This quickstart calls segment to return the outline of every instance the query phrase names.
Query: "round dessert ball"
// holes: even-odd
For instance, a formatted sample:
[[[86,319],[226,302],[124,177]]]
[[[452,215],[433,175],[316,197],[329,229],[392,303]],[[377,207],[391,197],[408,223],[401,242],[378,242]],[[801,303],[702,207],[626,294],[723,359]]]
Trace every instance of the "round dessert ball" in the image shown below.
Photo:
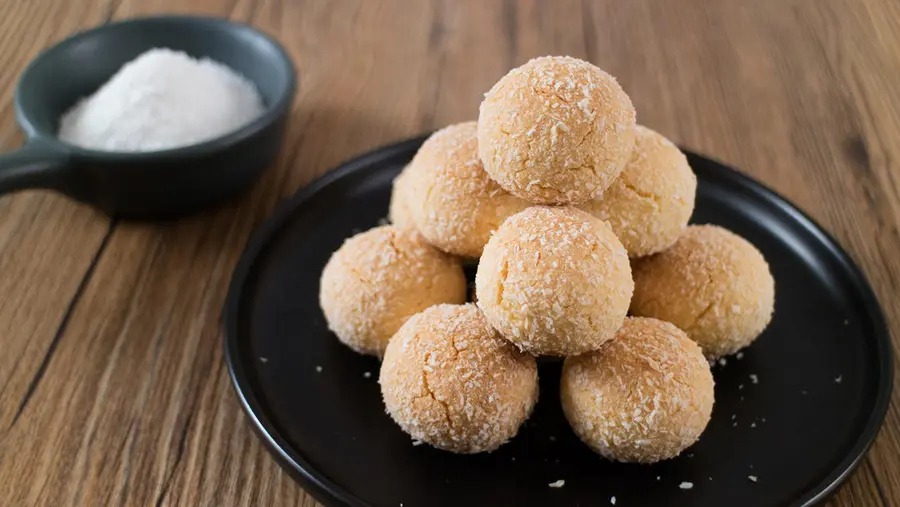
[[[518,351],[495,332],[474,304],[434,306],[410,318],[392,339],[387,348],[380,372],[381,391],[387,411],[397,424],[414,439],[444,450],[459,453],[476,453],[494,450],[513,437],[521,425],[530,415],[538,397],[538,373],[534,357]]]
[[[391,223],[400,229],[411,230],[415,230],[416,227],[409,210],[408,200],[406,195],[409,179],[408,165],[394,180],[392,184],[392,190],[389,208],[388,218]]]
[[[413,219],[419,232],[433,245],[446,252],[465,257],[474,258],[480,257],[484,246],[493,232],[509,216],[528,207],[529,203],[506,192],[485,172],[478,156],[477,125],[474,121],[449,126],[434,133],[420,148],[409,167],[407,201]]]
[[[625,462],[652,463],[675,457],[697,440],[709,422],[714,402],[714,383],[710,368],[699,347],[682,331],[668,322],[645,318],[628,318],[615,338],[594,352],[567,358],[563,367],[560,392],[561,402],[566,417],[578,437],[595,451],[608,459]]]
[[[598,197],[585,204],[581,208],[597,217],[608,222],[625,247],[631,257],[642,257],[664,250],[673,244],[683,232],[693,211],[697,184],[696,178],[683,153],[665,137],[646,127],[637,125],[635,147],[619,178]]]
[[[766,261],[761,254],[751,243],[720,226],[689,226],[672,247],[656,255],[634,261],[635,290],[630,311],[637,316],[653,317],[671,322],[681,328],[701,347],[708,358],[716,358],[734,353],[747,346],[759,336],[771,320],[774,304],[774,281]]]
[[[320,282],[320,304],[330,330],[336,334],[339,340],[358,352],[381,356],[390,338],[409,317],[433,305],[443,303],[464,303],[466,298],[466,280],[459,262],[427,244],[418,234],[389,225],[378,227],[356,235],[346,241],[330,258],[323,271]]]
[[[478,124],[478,147],[480,157],[488,174],[510,193],[537,204],[579,204],[594,198],[613,183],[628,159],[634,144],[635,111],[630,99],[613,77],[592,64],[571,57],[543,57],[534,59],[511,71],[497,82],[481,103]]]
[[[505,221],[486,245],[476,273],[477,300],[487,319],[502,335],[522,350],[538,355],[572,355],[594,350],[613,337],[625,318],[634,286],[628,258],[624,247],[606,223],[580,210],[570,207],[534,206],[514,215]]]

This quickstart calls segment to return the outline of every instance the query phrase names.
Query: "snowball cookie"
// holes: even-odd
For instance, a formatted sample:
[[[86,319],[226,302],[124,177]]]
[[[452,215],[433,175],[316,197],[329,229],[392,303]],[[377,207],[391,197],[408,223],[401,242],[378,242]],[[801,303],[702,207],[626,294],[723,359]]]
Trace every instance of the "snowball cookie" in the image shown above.
[[[594,350],[613,337],[623,322],[633,290],[633,282],[626,250],[606,223],[576,208],[535,206],[514,215],[505,221],[487,244],[476,273],[477,300],[491,325],[522,350],[539,355],[572,355]]]
[[[380,372],[380,385],[387,412],[412,438],[442,449],[458,453],[474,453],[494,450],[513,437],[530,414],[538,398],[538,373],[534,357],[518,351],[495,332],[475,304],[434,306],[410,318],[389,343]]]
[[[389,221],[400,229],[411,230],[417,229],[410,213],[406,195],[409,178],[408,165],[394,180],[392,184],[392,191],[389,206],[389,212],[388,217]]]
[[[634,261],[635,290],[630,311],[635,315],[659,318],[673,323],[682,329],[699,344],[708,358],[715,358],[733,353],[749,345],[765,328],[771,320],[774,303],[774,281],[767,263],[761,254],[752,244],[726,229],[716,226],[690,226],[672,247],[656,255]]]
[[[490,178],[484,170],[477,151],[477,126],[475,122],[467,122],[446,127],[433,134],[422,146],[410,164],[407,200],[417,229],[430,243],[444,251],[469,258],[479,258],[492,232],[509,216],[528,207],[530,203],[509,194]]]
[[[628,252],[630,257],[641,257],[661,251],[672,245],[683,232],[693,211],[697,184],[696,178],[683,153],[665,137],[646,127],[637,126],[635,147],[619,178],[599,197],[582,206],[586,211],[608,222]]]
[[[479,154],[486,170],[504,189],[517,196],[538,204],[579,204],[594,198],[613,183],[628,159],[634,144],[635,111],[630,99],[613,77],[592,64],[570,57],[543,57],[532,60],[508,73],[487,93],[480,107],[478,126]]]
[[[672,324],[655,319],[628,318],[611,342],[604,344],[598,351],[565,359],[562,373],[560,393],[563,410],[575,433],[596,452],[609,459],[626,462],[651,463],[675,457],[697,440],[709,422],[714,401],[714,383],[710,368],[699,347],[682,331]]]
[[[387,225],[375,228],[356,235],[349,239],[331,256],[322,273],[320,284],[320,303],[329,328],[344,343],[358,352],[381,356],[390,338],[409,317],[426,308],[439,303],[464,303],[466,298],[466,280],[459,262],[428,245],[418,234]]]

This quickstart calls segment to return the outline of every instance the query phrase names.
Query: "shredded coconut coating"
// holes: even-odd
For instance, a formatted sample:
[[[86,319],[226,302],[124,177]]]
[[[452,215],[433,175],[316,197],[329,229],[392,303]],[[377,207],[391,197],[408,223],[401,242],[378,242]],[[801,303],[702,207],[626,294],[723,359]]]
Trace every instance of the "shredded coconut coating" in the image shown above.
[[[609,459],[626,462],[651,463],[675,457],[697,440],[709,422],[714,402],[714,383],[710,368],[699,347],[682,331],[668,322],[645,318],[628,318],[613,340],[603,345],[598,351],[565,359],[561,380],[561,401],[564,412],[575,433],[596,452]]]
[[[394,180],[392,184],[392,190],[389,208],[388,218],[391,223],[400,229],[409,230],[417,230],[409,209],[407,194],[409,186],[409,171],[407,165]]]
[[[626,163],[634,145],[635,111],[630,99],[613,77],[588,62],[568,57],[543,57],[534,59],[511,71],[497,82],[481,103],[478,124],[479,153],[486,171],[505,189],[514,195],[538,204],[580,204],[594,198],[611,185]]]
[[[690,226],[672,247],[660,253],[634,262],[635,291],[631,307],[632,315],[653,317],[671,322],[683,330],[700,345],[708,358],[714,359],[737,352],[754,341],[770,322],[774,307],[775,286],[767,262],[759,251],[748,241],[722,227],[706,225]]]
[[[520,426],[530,415],[538,399],[538,372],[534,357],[521,353],[500,337],[490,326],[479,309],[474,304],[434,306],[410,318],[389,342],[380,371],[380,382],[383,399],[388,413],[401,428],[413,438],[441,449],[457,453],[475,453],[495,450],[516,435]]]
[[[649,128],[637,125],[635,146],[630,158],[619,177],[601,196],[580,207],[599,218],[608,222],[632,258],[641,257],[662,251],[671,246],[685,230],[694,208],[697,180],[684,155],[672,142]]]
[[[418,230],[431,243],[443,251],[468,258],[478,258],[492,233],[507,217],[528,207],[529,203],[506,192],[486,174],[478,155],[476,122],[467,122],[449,126],[436,132],[420,148],[409,167],[407,203]]]
[[[522,350],[538,355],[573,355],[595,350],[614,335],[621,325],[628,309],[633,290],[633,282],[628,258],[624,247],[606,223],[576,208],[535,206],[514,215],[504,222],[485,247],[476,275],[477,300],[488,320],[502,335]]]
[[[466,299],[466,279],[459,261],[433,248],[414,232],[388,225],[375,228],[356,235],[349,239],[333,254],[324,268],[320,282],[320,303],[330,330],[336,334],[339,340],[358,352],[381,356],[390,338],[409,317],[433,305],[441,303],[463,303]]]

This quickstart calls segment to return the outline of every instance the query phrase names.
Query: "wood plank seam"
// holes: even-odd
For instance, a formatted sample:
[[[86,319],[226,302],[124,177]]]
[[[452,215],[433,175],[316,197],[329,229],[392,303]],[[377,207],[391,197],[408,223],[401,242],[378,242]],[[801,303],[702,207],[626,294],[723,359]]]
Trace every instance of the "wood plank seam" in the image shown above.
[[[173,480],[180,464],[184,456],[186,448],[186,442],[193,418],[196,412],[192,409],[186,421],[181,433],[177,447],[176,456],[175,460],[171,467],[170,471],[161,488],[159,495],[155,504],[156,507],[161,507],[170,489]]]
[[[886,497],[883,487],[875,473],[868,454],[867,453],[864,463],[868,470],[876,487],[877,492],[883,507],[889,507],[890,505]]]
[[[64,335],[69,321],[103,253],[111,238],[117,224],[117,219],[111,219],[107,231],[102,240],[76,290],[64,313],[51,342],[19,405],[16,413],[7,431],[15,426],[37,388],[58,345]]]

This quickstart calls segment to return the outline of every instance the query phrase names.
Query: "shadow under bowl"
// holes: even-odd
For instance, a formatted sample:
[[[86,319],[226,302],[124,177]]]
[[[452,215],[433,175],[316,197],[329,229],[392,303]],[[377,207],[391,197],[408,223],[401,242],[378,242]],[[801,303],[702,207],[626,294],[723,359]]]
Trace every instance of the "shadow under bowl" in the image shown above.
[[[15,93],[16,117],[28,140],[21,150],[0,156],[0,194],[30,188],[52,189],[91,205],[114,217],[144,220],[170,219],[188,215],[233,197],[249,187],[274,160],[281,147],[297,84],[295,68],[286,52],[276,41],[251,27],[215,18],[171,16],[138,18],[105,25],[68,38],[37,57],[22,74]],[[64,143],[57,138],[60,117],[79,101],[99,88],[126,63],[149,49],[162,47],[182,51],[195,58],[207,57],[229,66],[255,84],[266,108],[262,116],[245,126],[220,137],[189,146],[150,152],[111,152],[85,149]]]

